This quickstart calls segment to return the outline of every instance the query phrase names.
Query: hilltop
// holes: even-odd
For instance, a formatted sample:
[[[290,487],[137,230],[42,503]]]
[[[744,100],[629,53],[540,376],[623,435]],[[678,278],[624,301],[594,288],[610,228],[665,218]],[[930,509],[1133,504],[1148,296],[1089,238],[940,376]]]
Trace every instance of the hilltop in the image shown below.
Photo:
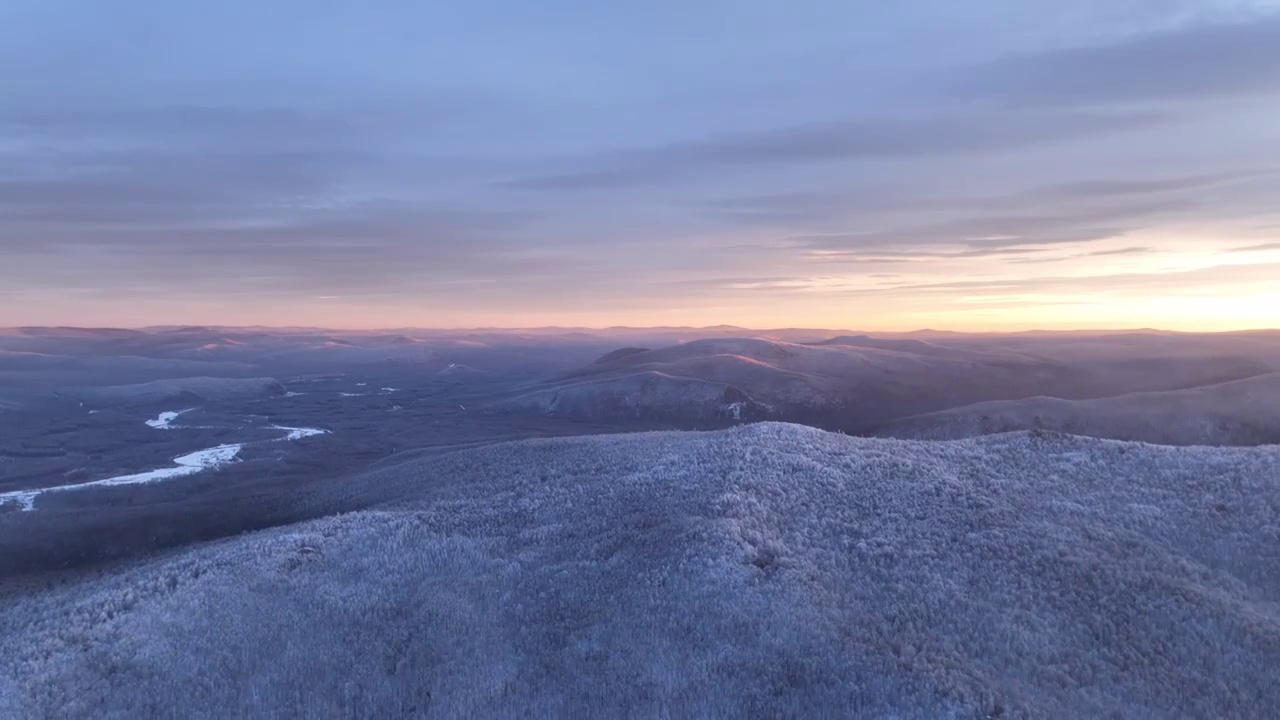
[[[1173,716],[1262,717],[1279,704],[1280,600],[1280,448],[1224,449],[1160,447],[1024,432],[942,444],[853,438],[793,425],[760,424],[712,433],[656,433],[524,441],[418,459],[382,468],[311,501],[367,510],[219,541],[98,575],[0,589],[0,712],[15,717],[244,717],[266,706],[284,716],[430,717],[543,715],[814,716],[836,712],[878,717]]]

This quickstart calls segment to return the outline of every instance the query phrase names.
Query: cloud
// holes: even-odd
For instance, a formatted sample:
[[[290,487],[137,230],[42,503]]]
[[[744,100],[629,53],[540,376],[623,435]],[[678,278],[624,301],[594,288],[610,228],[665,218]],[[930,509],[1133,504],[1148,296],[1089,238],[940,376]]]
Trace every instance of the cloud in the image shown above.
[[[813,260],[825,263],[833,262],[856,263],[915,262],[928,260],[951,259],[967,259],[1027,255],[1047,252],[1051,248],[1043,247],[990,247],[948,252],[923,250],[903,251],[888,250],[873,254],[862,251],[823,251],[818,254],[807,256]]]
[[[841,190],[814,190],[724,197],[688,204],[692,210],[715,221],[727,221],[750,227],[810,227],[835,230],[851,222],[886,215],[951,213],[959,215],[976,210],[1024,215],[1039,212],[1056,212],[1111,203],[1143,203],[1181,198],[1194,201],[1205,189],[1277,176],[1276,170],[1264,169],[1162,177],[1124,177],[1113,179],[1090,179],[1044,185],[1002,195],[986,196],[956,191],[946,194],[934,194],[926,189],[907,184],[861,181]]]
[[[52,223],[0,228],[0,249],[12,254],[21,249],[39,284],[50,286],[127,286],[129,294],[146,294],[148,287],[216,297],[220,292],[232,296],[245,291],[271,297],[300,292],[393,294],[405,297],[446,294],[439,286],[465,280],[492,279],[523,273],[556,274],[574,269],[563,257],[553,263],[522,246],[515,236],[535,218],[528,213],[477,210],[382,201],[299,209],[254,221],[231,215],[217,222],[193,223],[190,214],[179,218],[183,224],[172,226],[149,214],[121,224],[96,223],[88,234],[79,223],[66,226]],[[63,261],[68,254],[93,260],[73,264]],[[12,278],[15,284],[30,284],[32,275]]]
[[[1029,112],[990,114],[936,114],[931,116],[888,119],[861,119],[805,125],[611,153],[587,159],[582,167],[561,173],[528,178],[507,183],[510,187],[534,190],[578,190],[659,183],[748,167],[830,162],[840,160],[912,159],[957,154],[971,154],[1050,145],[1060,142],[1150,126],[1165,119],[1160,113],[1138,111],[1113,113]]]
[[[722,9],[661,0],[636,10],[600,4],[548,16],[507,0],[454,7],[401,3],[313,17],[299,26],[306,3],[145,4],[125,13],[80,0],[71,14],[39,0],[18,0],[0,23],[0,56],[16,69],[0,93],[0,288],[46,288],[49,297],[91,290],[121,305],[198,295],[212,304],[326,296],[377,298],[408,313],[462,312],[476,305],[575,313],[627,305],[637,317],[658,306],[721,309],[716,288],[773,284],[777,293],[829,292],[826,280],[799,291],[799,284],[833,272],[893,274],[866,282],[938,280],[1021,269],[1060,258],[1138,256],[1139,239],[1081,248],[1075,245],[1152,231],[1201,232],[1229,246],[1265,242],[1270,235],[1238,228],[1270,222],[1274,180],[1261,180],[1275,132],[1241,110],[1276,87],[1275,15],[1250,25],[1205,25],[1233,14],[1194,0],[1034,4],[1010,0],[865,6],[823,0],[821,12],[797,13],[770,3],[738,3],[728,26]],[[963,68],[920,93],[920,78],[945,67]]]
[[[273,212],[356,199],[410,197],[484,167],[484,158],[471,165],[455,153],[424,150],[423,137],[444,136],[502,107],[510,115],[512,102],[496,93],[432,90],[405,96],[353,98],[338,94],[288,102],[225,98],[222,103],[184,104],[141,97],[101,97],[96,99],[0,97],[0,216],[19,222],[136,224],[189,222],[259,220]]]
[[[695,211],[717,220],[726,220],[743,225],[785,225],[797,223],[808,223],[843,217],[854,211],[880,211],[893,208],[903,203],[916,204],[920,199],[888,196],[862,190],[845,192],[823,191],[776,193],[717,199],[691,204]]]
[[[1057,214],[995,215],[954,219],[932,224],[891,230],[791,237],[786,242],[799,247],[820,250],[922,256],[929,256],[932,247],[957,246],[967,248],[971,256],[1007,252],[1012,248],[1086,242],[1117,237],[1130,232],[1148,218],[1160,214],[1185,211],[1196,206],[1188,200],[1152,200],[1154,201],[1117,206],[1081,208]]]
[[[979,293],[1026,293],[1035,294],[1074,293],[1099,295],[1135,293],[1163,290],[1169,291],[1186,290],[1196,287],[1228,285],[1248,283],[1280,283],[1280,263],[1263,264],[1232,264],[1165,272],[1096,274],[1097,275],[1019,277],[953,281],[932,283],[904,283],[889,287],[892,292],[913,294],[932,293],[952,294],[956,291],[967,291]]]
[[[1163,178],[1102,180],[1081,181],[1056,185],[1036,191],[1031,194],[1060,199],[1089,199],[1158,194],[1200,189],[1236,181],[1253,179],[1276,174],[1276,170],[1267,169]]]
[[[1129,247],[1088,252],[1081,255],[1083,257],[1096,257],[1126,255],[1146,254],[1156,251],[1152,247],[1136,246],[1134,247]]]
[[[1018,264],[1034,264],[1063,262],[1082,258],[1139,255],[1149,254],[1159,252],[1156,248],[1144,246],[1135,246],[1101,250],[1048,257],[1035,257],[1011,259],[1007,262]]]
[[[165,151],[113,152],[61,155],[53,158],[10,163],[10,177],[0,180],[0,209],[9,222],[42,223],[50,227],[85,226],[156,226],[176,229],[195,223],[255,220],[267,215],[293,211],[300,205],[329,201],[342,187],[344,180],[373,166],[377,160],[366,154],[341,150],[244,152],[228,150],[214,154],[179,148]]]
[[[697,279],[678,284],[679,290],[703,296],[729,291],[739,295],[764,295],[795,298],[814,295],[901,298],[920,301],[927,305],[962,300],[966,302],[998,302],[1017,295],[1019,305],[1034,305],[1036,296],[1054,296],[1052,302],[1097,302],[1098,298],[1114,296],[1139,296],[1261,284],[1280,285],[1280,263],[1264,264],[1233,264],[1160,272],[1138,272],[1002,277],[984,277],[936,282],[902,281],[902,275],[883,274],[843,277],[808,275]],[[883,282],[867,284],[872,278]]]
[[[954,80],[951,91],[959,97],[995,100],[1031,105],[1133,104],[1148,101],[1186,100],[1214,97],[1274,94],[1280,90],[1280,14],[1238,23],[1188,24],[1169,31],[1139,34],[1107,44],[1074,47],[1008,56],[970,68]]]
[[[415,101],[370,101],[358,106],[341,104],[305,106],[261,104],[188,104],[125,102],[101,105],[37,104],[0,110],[0,126],[20,135],[109,138],[115,137],[146,138],[151,141],[195,143],[210,140],[237,149],[251,148],[265,149],[302,145],[313,147],[322,143],[332,147],[364,144],[371,133],[401,137],[430,130],[450,119],[486,109],[490,101],[453,93],[434,93],[428,98]]]
[[[1275,242],[1271,243],[1266,243],[1228,249],[1227,252],[1258,252],[1265,251],[1280,250],[1280,242]]]

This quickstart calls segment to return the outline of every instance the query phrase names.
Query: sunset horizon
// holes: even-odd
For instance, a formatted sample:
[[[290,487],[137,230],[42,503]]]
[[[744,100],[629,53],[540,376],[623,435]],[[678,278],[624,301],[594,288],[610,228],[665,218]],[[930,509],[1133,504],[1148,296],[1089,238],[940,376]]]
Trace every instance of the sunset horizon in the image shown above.
[[[399,718],[1250,718],[1277,717],[1280,696],[1280,0],[468,0],[464,2],[325,0],[0,0],[0,589],[0,719]]]
[[[795,13],[764,2],[728,9],[663,3],[605,11],[567,0],[534,13],[498,0],[456,10],[430,6],[320,12],[292,0],[269,6],[183,7],[153,3],[126,14],[76,0],[21,3],[0,14],[0,60],[13,71],[0,97],[0,324],[148,324],[527,325],[702,324],[863,326],[872,329],[1166,326],[1186,330],[1235,329],[1280,324],[1280,126],[1265,119],[1280,114],[1280,7],[1267,0],[1088,3],[1068,6],[1005,2],[866,7],[825,2]],[[234,54],[212,39],[236,37]]]
[[[540,331],[580,331],[601,332],[613,330],[657,330],[672,329],[698,331],[742,331],[747,334],[780,331],[808,331],[833,334],[854,333],[893,335],[958,334],[983,335],[1042,333],[1074,333],[1078,334],[1140,332],[1175,334],[1234,334],[1256,332],[1280,332],[1280,326],[1246,325],[1217,328],[1183,328],[1154,325],[1046,324],[1020,326],[915,326],[877,327],[866,325],[777,324],[749,325],[736,323],[686,324],[677,323],[589,325],[584,324],[466,325],[393,324],[381,325],[352,325],[292,323],[271,324],[210,322],[201,323],[181,322],[161,322],[152,324],[125,324],[25,323],[0,325],[0,330],[42,329],[158,331],[171,332],[186,329],[208,329],[286,331],[293,330],[345,332],[406,332],[445,333],[484,332],[513,333]]]

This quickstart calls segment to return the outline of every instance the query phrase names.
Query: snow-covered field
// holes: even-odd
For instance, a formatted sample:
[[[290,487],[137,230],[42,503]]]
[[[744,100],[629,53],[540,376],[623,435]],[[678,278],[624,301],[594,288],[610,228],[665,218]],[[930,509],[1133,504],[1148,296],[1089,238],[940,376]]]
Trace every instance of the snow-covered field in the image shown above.
[[[114,572],[30,587],[0,602],[0,716],[77,718],[374,717],[1270,717],[1280,699],[1280,448],[1174,448],[1022,432],[942,443],[851,438],[794,425],[760,424],[714,433],[657,433],[527,441],[419,459],[357,477],[342,490],[377,508],[216,542]]]

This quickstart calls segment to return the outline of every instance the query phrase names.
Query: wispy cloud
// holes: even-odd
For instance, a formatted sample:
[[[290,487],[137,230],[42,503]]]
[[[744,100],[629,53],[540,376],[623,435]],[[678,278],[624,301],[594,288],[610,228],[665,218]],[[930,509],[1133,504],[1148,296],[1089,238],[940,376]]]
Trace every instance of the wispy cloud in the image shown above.
[[[1104,250],[1100,250],[1083,253],[1082,257],[1099,257],[1125,255],[1129,255],[1148,254],[1156,251],[1150,247],[1136,246],[1121,248]]]
[[[1071,213],[1038,215],[1002,215],[960,218],[932,224],[885,231],[823,235],[797,236],[787,239],[792,245],[818,250],[911,254],[936,252],[933,248],[955,246],[966,248],[976,256],[1018,248],[1088,242],[1121,236],[1155,216],[1186,211],[1196,206],[1185,200],[1155,200],[1147,202],[1115,206],[1080,208]]]
[[[1240,247],[1230,248],[1226,251],[1231,252],[1256,252],[1280,250],[1280,242],[1273,242]]]
[[[953,290],[980,293],[1039,293],[1116,294],[1121,295],[1148,292],[1159,289],[1165,290],[1246,283],[1266,283],[1280,286],[1280,263],[1261,264],[1232,264],[1163,272],[1123,273],[993,278],[929,283],[900,284],[892,287],[893,291],[903,293],[935,293],[950,294]]]
[[[1006,261],[1015,264],[1034,264],[1066,262],[1083,258],[1112,257],[1142,255],[1146,255],[1159,252],[1157,248],[1146,246],[1126,247],[1100,250],[1045,257],[1031,257],[1011,259]]]
[[[1142,33],[1106,44],[1087,45],[1013,55],[981,64],[961,74],[952,89],[959,96],[1042,105],[1133,104],[1155,100],[1192,100],[1209,97],[1275,94],[1280,91],[1280,15],[1235,23],[1188,24],[1169,31]]]
[[[531,12],[527,3],[367,3],[340,13],[318,13],[304,1],[130,4],[129,13],[92,0],[9,0],[0,11],[0,65],[8,71],[0,97],[0,290],[33,301],[0,303],[0,323],[112,321],[106,313],[133,307],[128,317],[188,300],[244,314],[324,297],[324,314],[359,301],[432,323],[479,307],[573,325],[580,314],[626,311],[634,322],[655,308],[729,314],[709,321],[749,322],[753,314],[831,312],[813,296],[872,288],[902,304],[940,303],[981,293],[929,283],[1007,276],[1031,295],[1045,262],[1065,272],[1094,264],[1151,267],[1173,256],[1164,238],[1239,253],[1274,250],[1277,130],[1268,119],[1280,112],[1280,13],[1258,2],[982,0],[868,4],[818,0],[804,13],[756,2],[734,4],[731,24],[722,5],[658,0],[638,5],[571,2],[555,12]]]
[[[857,119],[789,127],[763,132],[728,136],[604,154],[575,162],[579,167],[560,173],[522,179],[509,183],[512,187],[537,190],[580,190],[665,182],[702,176],[709,173],[738,171],[744,168],[857,159],[898,159],[988,152],[1049,145],[1069,140],[1140,128],[1162,122],[1165,116],[1149,111],[1104,112],[1022,112],[994,115],[961,113],[887,119]]]
[[[1103,199],[1139,195],[1165,194],[1191,190],[1198,190],[1236,181],[1247,180],[1275,175],[1276,169],[1262,169],[1162,178],[1094,180],[1065,183],[1035,190],[1029,195],[1057,199]]]

